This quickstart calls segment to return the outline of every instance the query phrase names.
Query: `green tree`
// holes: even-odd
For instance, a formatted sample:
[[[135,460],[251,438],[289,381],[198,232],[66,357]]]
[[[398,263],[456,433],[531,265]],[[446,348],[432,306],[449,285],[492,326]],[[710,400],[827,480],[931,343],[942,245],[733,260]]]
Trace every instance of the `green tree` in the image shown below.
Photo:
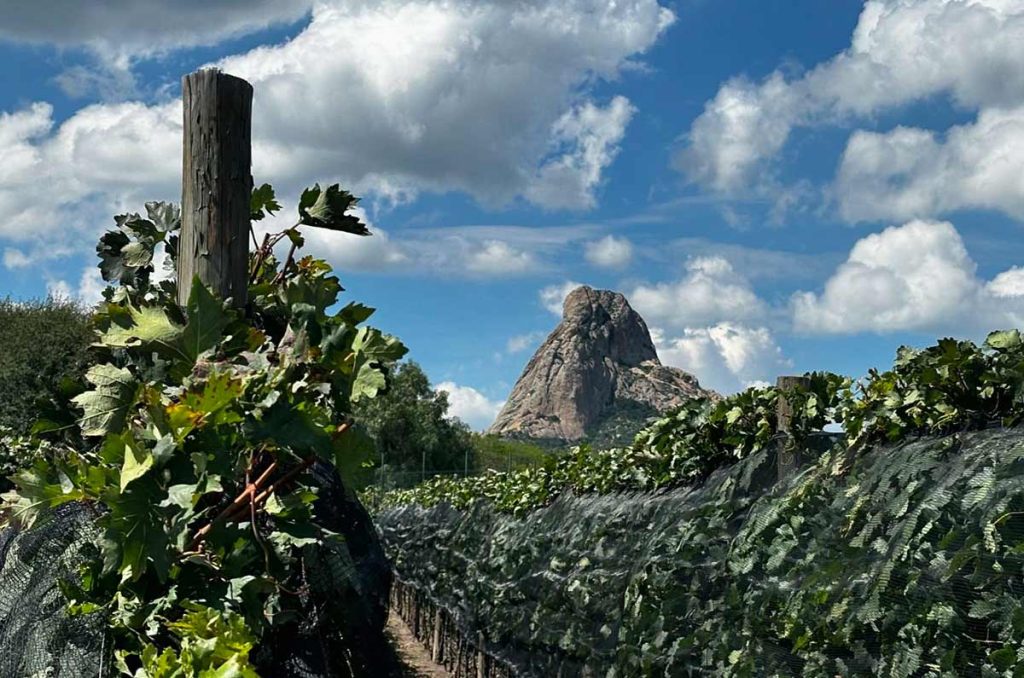
[[[39,415],[38,404],[58,397],[61,392],[61,383],[67,379],[80,381],[85,370],[88,348],[94,337],[89,325],[89,313],[71,301],[50,299],[22,303],[0,298],[0,415],[0,427],[7,427],[20,434],[26,434]]]
[[[449,405],[447,393],[434,391],[427,376],[417,363],[409,361],[394,367],[388,379],[388,389],[377,398],[358,405],[354,415],[366,428],[375,441],[377,453],[376,467],[368,475],[364,482],[378,481],[390,485],[408,486],[434,475],[475,469],[475,455],[468,426],[448,415]]]

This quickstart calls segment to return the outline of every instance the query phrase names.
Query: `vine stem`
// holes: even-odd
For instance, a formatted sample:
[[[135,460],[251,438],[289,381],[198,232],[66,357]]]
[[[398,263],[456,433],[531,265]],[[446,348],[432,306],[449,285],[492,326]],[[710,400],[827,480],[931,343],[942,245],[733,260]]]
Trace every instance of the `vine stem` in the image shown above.
[[[216,526],[237,521],[248,512],[255,523],[255,511],[261,507],[273,493],[289,483],[315,463],[317,455],[313,454],[291,469],[280,478],[264,489],[263,486],[278,467],[277,461],[273,461],[255,481],[248,482],[245,489],[209,523],[200,528],[185,551],[192,552],[197,550]],[[350,423],[343,423],[336,428],[334,438],[344,434],[350,427]]]

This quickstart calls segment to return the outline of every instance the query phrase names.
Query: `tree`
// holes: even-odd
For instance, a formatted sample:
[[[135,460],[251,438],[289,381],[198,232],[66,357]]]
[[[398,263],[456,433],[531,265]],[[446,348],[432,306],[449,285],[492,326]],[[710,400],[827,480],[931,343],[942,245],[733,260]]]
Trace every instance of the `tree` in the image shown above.
[[[475,467],[475,457],[469,427],[448,415],[449,405],[447,393],[432,390],[428,377],[417,363],[409,361],[400,364],[389,373],[388,390],[377,398],[358,405],[355,410],[355,418],[364,425],[376,443],[377,464],[372,477],[383,483],[404,486],[414,484],[426,477],[442,473],[461,472]]]
[[[26,434],[39,415],[38,404],[61,396],[61,384],[67,379],[80,381],[86,368],[88,347],[94,336],[89,324],[89,313],[71,301],[51,299],[22,303],[0,299],[0,395],[0,427],[8,427],[18,434]]]

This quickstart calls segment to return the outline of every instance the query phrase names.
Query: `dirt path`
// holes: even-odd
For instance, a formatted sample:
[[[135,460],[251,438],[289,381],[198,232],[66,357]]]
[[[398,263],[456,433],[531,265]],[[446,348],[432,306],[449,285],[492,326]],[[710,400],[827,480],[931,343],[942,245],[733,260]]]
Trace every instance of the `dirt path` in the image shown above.
[[[433,662],[428,651],[417,640],[399,615],[392,611],[389,615],[386,631],[388,638],[392,645],[401,664],[406,678],[450,678],[450,674],[442,667]]]

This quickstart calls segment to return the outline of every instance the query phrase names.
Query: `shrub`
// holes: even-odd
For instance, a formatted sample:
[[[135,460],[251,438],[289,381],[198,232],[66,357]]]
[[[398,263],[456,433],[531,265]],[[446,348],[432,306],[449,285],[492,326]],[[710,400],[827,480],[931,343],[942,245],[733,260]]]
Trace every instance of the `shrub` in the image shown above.
[[[40,402],[47,402],[59,397],[63,381],[81,381],[85,370],[89,345],[93,338],[88,311],[71,301],[50,298],[29,302],[16,302],[9,299],[0,300],[0,395],[0,426],[5,426],[20,434],[26,434],[38,416]]]

